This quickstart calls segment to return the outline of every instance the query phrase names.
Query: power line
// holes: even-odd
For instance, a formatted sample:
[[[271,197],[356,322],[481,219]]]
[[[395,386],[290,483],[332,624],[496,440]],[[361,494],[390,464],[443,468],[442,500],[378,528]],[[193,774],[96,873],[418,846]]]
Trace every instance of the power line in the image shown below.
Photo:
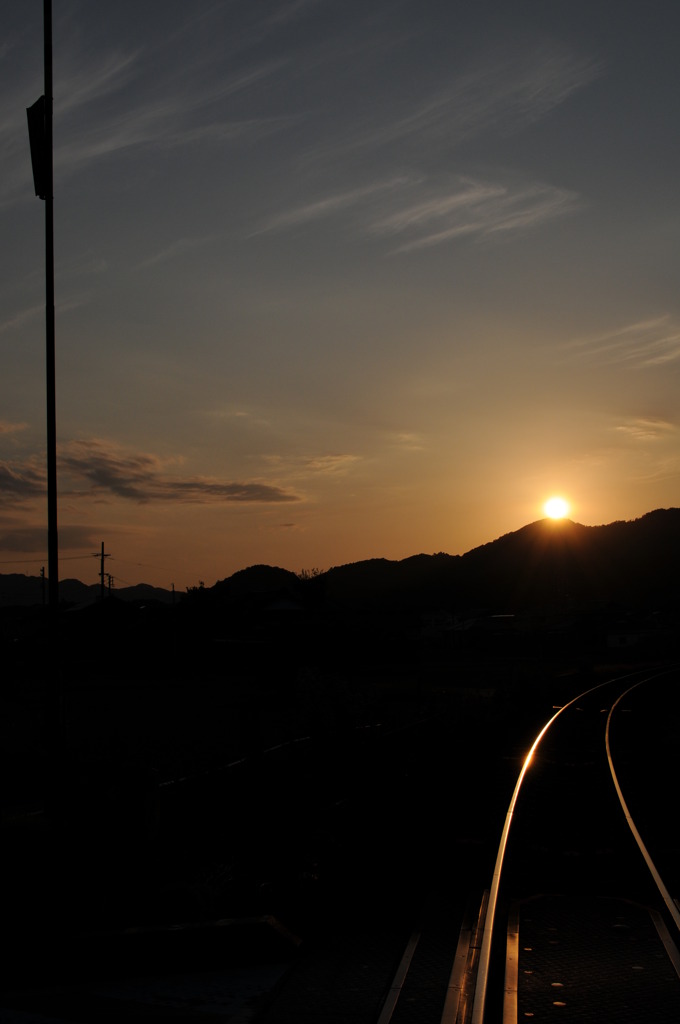
[[[137,567],[150,568],[165,572],[171,573],[174,571],[167,567],[162,567],[148,563],[144,563],[136,561],[134,562],[116,558],[116,556],[112,556],[114,560],[122,564],[132,565]]]
[[[0,564],[26,564],[43,563],[47,560],[44,555],[42,558],[25,559],[0,559]],[[60,557],[60,561],[88,560],[92,557],[89,553],[88,555],[72,556]]]
[[[118,564],[153,569],[159,571],[166,572],[171,574],[173,570],[167,567],[163,567],[148,563],[136,562],[118,558],[114,555],[106,552],[104,558],[110,558]],[[23,565],[40,564],[44,565],[46,558],[44,555],[42,558],[0,559],[0,565]],[[80,555],[68,556],[60,556],[60,562],[73,561],[88,561],[93,557],[101,559],[101,552]],[[129,586],[133,586],[138,585],[117,576],[114,578]]]

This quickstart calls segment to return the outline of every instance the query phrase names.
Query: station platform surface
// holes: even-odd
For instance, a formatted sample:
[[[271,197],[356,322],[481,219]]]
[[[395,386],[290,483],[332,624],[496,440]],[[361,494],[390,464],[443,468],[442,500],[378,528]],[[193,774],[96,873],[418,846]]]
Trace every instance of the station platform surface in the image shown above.
[[[665,928],[659,917],[644,906],[618,899],[545,894],[515,905],[517,964],[516,1020],[535,1023],[560,1021],[564,1024],[615,1021],[619,1024],[676,1024],[680,1017],[680,979],[672,959],[678,953],[664,947]]]
[[[59,983],[13,990],[10,985],[0,995],[0,1024],[40,1024],[167,1020],[182,1022],[220,1021],[224,1024],[376,1024],[407,937],[387,921],[376,920],[358,932],[329,928],[319,940],[305,944],[289,957],[270,957],[270,962],[235,965],[216,965],[213,941],[211,969],[167,970],[158,962],[154,972]],[[613,1021],[621,1024],[676,1024],[680,1018],[680,978],[663,940],[664,928],[648,908],[621,900],[544,894],[511,906],[507,963],[514,961],[515,979],[503,1011],[503,1024],[557,1022],[564,1024]],[[445,907],[429,911],[410,971],[391,1018],[393,1024],[440,1024],[457,936],[456,920]]]

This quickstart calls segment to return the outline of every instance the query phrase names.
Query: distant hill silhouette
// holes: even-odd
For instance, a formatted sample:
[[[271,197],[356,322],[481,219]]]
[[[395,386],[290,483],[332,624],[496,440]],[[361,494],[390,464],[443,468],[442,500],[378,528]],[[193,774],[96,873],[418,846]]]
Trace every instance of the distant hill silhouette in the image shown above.
[[[461,555],[419,554],[397,561],[378,558],[337,566],[306,579],[279,567],[256,565],[240,570],[210,587],[197,590],[185,596],[208,604],[266,608],[276,601],[279,607],[301,607],[396,610],[444,607],[453,610],[479,610],[507,612],[535,609],[599,607],[607,604],[639,609],[679,604],[680,558],[680,508],[654,510],[638,519],[591,527],[565,520],[540,520]],[[40,578],[0,574],[0,605],[32,606],[41,602]],[[98,585],[87,586],[76,580],[60,581],[60,599],[69,604],[95,603],[101,590]],[[171,592],[142,584],[113,592],[120,600],[170,602]]]
[[[541,520],[463,555],[458,582],[461,596],[465,602],[503,604],[510,609],[547,606],[590,606],[610,603],[638,607],[677,601],[678,575],[680,568],[680,509],[655,510],[637,520],[590,527],[568,521]]]
[[[43,580],[39,577],[28,576],[20,574],[0,574],[0,606],[30,607],[41,604],[43,599]],[[60,602],[70,606],[89,605],[99,600],[101,593],[101,584],[87,585],[76,579],[64,579],[59,582]],[[137,585],[118,589],[112,591],[118,599],[129,602],[157,601],[167,603],[172,600],[172,592],[146,584]]]
[[[397,610],[441,607],[502,612],[615,605],[637,608],[678,603],[678,581],[680,577],[680,508],[655,510],[636,520],[591,527],[565,520],[542,519],[461,555],[419,554],[397,561],[379,558],[337,566],[303,581],[284,569],[255,565],[219,582],[205,592],[206,599],[230,603],[259,595],[259,601],[283,591],[305,604],[339,608]]]
[[[238,599],[247,595],[267,594],[291,588],[296,589],[301,581],[295,573],[281,568],[258,564],[236,572],[230,577],[216,583],[212,590],[217,596]]]

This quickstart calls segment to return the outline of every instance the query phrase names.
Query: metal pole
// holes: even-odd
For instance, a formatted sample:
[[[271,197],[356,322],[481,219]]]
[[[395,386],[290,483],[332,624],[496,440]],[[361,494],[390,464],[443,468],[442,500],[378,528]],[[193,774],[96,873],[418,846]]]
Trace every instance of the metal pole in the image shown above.
[[[51,0],[44,0],[44,83],[45,105],[45,211],[46,325],[46,382],[47,404],[47,481],[48,503],[48,594],[50,611],[55,616],[58,608],[59,590],[57,508],[56,403],[55,336],[53,198],[53,98],[52,75],[52,9]]]

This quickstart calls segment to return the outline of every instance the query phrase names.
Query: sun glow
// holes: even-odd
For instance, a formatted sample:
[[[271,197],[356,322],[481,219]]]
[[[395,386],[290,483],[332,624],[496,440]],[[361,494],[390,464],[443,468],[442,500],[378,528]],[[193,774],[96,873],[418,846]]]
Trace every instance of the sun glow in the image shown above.
[[[546,515],[552,519],[561,519],[566,517],[569,512],[569,503],[563,498],[559,496],[553,496],[544,503],[543,509]]]

